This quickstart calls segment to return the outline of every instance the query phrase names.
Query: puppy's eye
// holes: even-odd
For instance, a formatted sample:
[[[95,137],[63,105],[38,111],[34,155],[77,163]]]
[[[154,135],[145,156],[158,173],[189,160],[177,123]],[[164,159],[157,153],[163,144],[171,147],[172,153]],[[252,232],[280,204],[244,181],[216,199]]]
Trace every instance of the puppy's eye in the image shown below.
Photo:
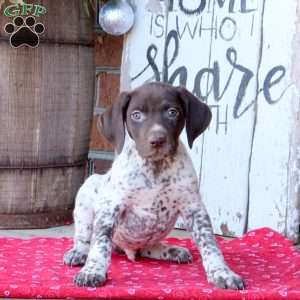
[[[174,119],[178,117],[179,113],[179,111],[177,109],[173,108],[169,108],[167,112],[168,117]]]
[[[144,117],[145,116],[141,113],[143,112],[137,111],[133,111],[131,114],[131,119],[135,121],[139,122],[143,121]]]

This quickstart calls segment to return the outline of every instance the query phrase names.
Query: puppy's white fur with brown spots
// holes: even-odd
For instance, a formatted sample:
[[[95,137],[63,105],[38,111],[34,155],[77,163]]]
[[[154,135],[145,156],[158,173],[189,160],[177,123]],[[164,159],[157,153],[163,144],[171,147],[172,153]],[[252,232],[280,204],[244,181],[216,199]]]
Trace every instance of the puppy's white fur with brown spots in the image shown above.
[[[183,144],[179,142],[175,152],[157,161],[145,158],[137,149],[135,140],[128,138],[120,153],[115,160],[110,171],[104,175],[93,175],[87,179],[78,192],[74,213],[75,227],[74,247],[65,254],[64,261],[67,265],[84,265],[75,278],[75,283],[80,286],[89,286],[94,287],[104,284],[111,257],[113,247],[126,253],[129,259],[134,261],[137,255],[157,259],[174,261],[180,263],[187,263],[192,261],[192,257],[189,251],[182,247],[166,245],[160,242],[172,229],[179,215],[184,219],[187,229],[191,231],[194,240],[198,247],[202,257],[203,265],[207,275],[208,281],[221,288],[244,289],[243,280],[228,267],[216,243],[209,217],[199,194],[197,177],[191,160]],[[156,128],[163,126],[159,123]]]

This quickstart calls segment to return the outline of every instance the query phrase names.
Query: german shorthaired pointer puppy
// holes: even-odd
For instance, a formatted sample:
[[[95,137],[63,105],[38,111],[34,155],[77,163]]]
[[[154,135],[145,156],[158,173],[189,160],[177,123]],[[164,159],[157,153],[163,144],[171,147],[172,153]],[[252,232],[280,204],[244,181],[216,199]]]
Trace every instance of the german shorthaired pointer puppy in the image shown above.
[[[75,278],[75,283],[79,286],[97,287],[104,284],[111,257],[112,248],[124,252],[132,262],[138,256],[187,264],[193,260],[190,253],[186,248],[165,244],[161,242],[172,229],[179,214],[184,218],[186,227],[191,232],[201,254],[208,281],[221,288],[244,289],[243,280],[228,267],[215,240],[210,220],[199,193],[197,178],[192,162],[184,146],[179,140],[179,136],[185,125],[190,148],[194,140],[210,125],[211,113],[208,106],[182,87],[174,87],[161,83],[148,83],[130,92],[122,92],[116,102],[101,116],[100,123],[103,134],[115,147],[118,154],[109,172],[104,175],[92,175],[87,179],[78,192],[74,213],[75,225],[74,247],[65,254],[64,263],[71,266],[84,265]]]

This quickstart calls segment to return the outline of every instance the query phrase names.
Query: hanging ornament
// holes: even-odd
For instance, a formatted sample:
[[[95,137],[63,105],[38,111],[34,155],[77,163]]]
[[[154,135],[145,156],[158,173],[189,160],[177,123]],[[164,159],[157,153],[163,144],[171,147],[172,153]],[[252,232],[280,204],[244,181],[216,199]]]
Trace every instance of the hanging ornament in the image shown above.
[[[99,23],[102,28],[106,33],[117,36],[122,35],[129,31],[133,25],[135,17],[134,12],[130,4],[125,0],[110,0],[102,6],[99,12]]]

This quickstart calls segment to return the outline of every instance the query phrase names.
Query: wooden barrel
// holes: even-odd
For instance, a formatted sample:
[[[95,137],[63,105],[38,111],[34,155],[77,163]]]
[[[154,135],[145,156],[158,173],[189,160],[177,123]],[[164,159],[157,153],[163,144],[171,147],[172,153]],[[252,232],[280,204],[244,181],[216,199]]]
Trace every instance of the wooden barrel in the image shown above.
[[[73,0],[44,0],[34,2],[47,8],[47,13],[35,20],[44,24],[45,30],[40,37],[40,44],[37,48],[22,47],[15,49],[10,46],[8,34],[4,30],[4,25],[13,19],[1,15],[0,22],[0,187],[0,228],[41,228],[64,224],[71,220],[75,195],[84,178],[93,108],[94,80],[95,73],[94,66],[93,30],[92,21],[86,16],[82,5],[83,1]]]

